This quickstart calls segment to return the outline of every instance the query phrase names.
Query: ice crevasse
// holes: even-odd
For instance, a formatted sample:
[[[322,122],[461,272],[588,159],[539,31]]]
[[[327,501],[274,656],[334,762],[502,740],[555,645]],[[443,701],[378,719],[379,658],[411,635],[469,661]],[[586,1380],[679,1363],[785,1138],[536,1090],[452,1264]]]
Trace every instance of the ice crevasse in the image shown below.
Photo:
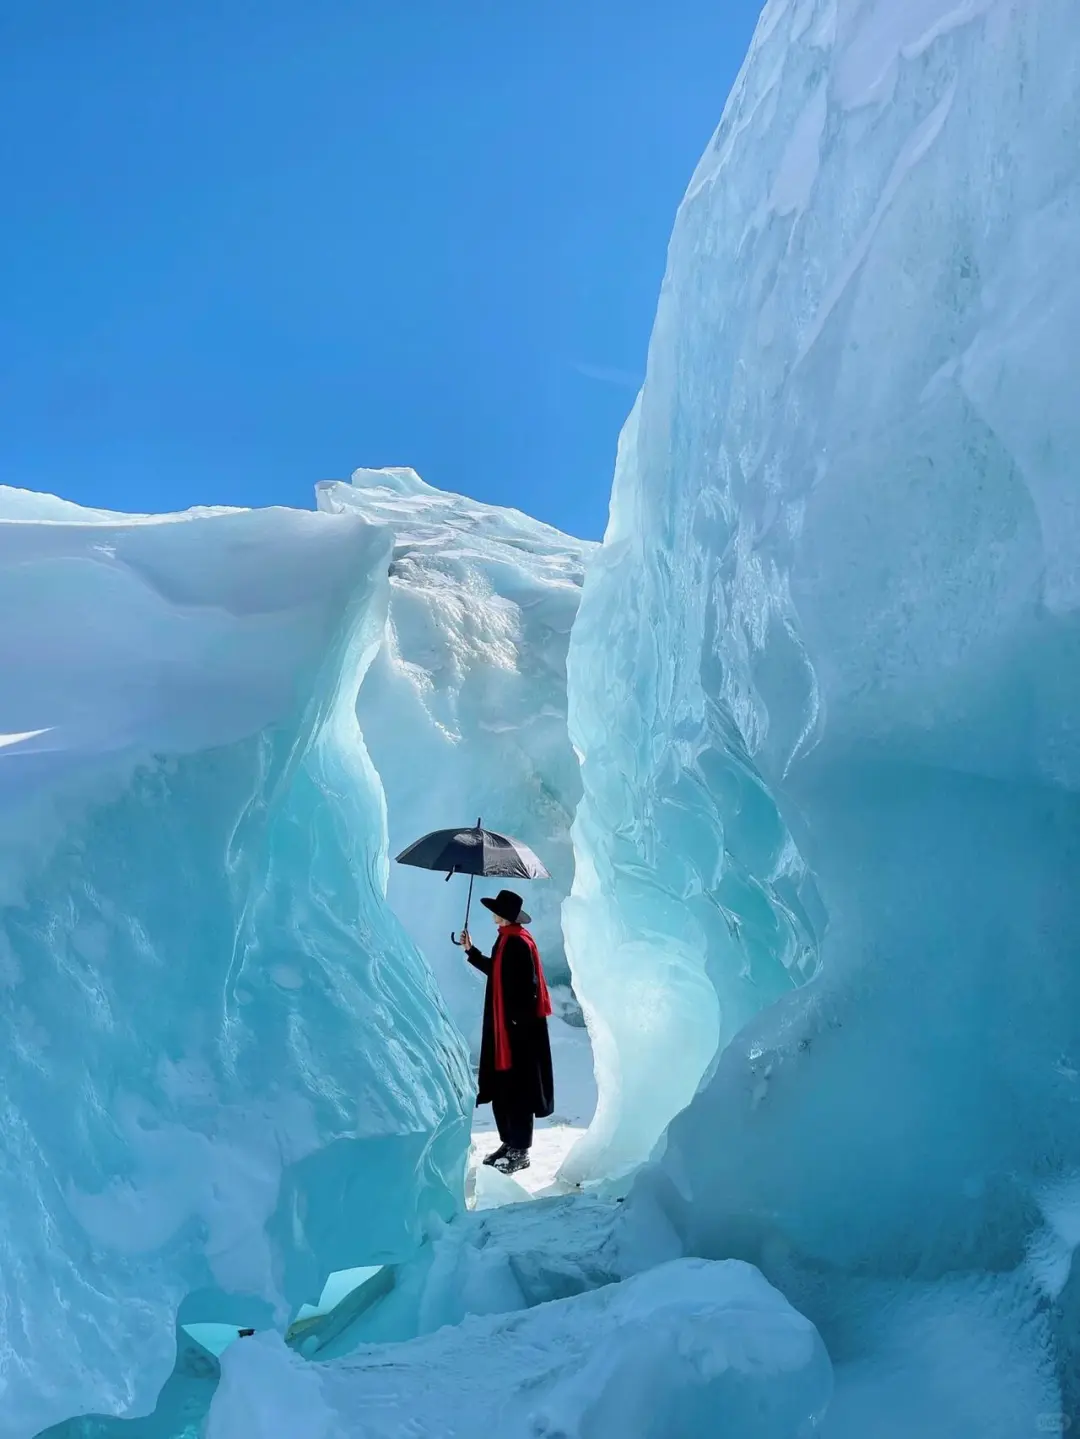
[[[354,513],[393,536],[385,637],[365,674],[357,705],[358,720],[385,794],[391,855],[431,829],[483,820],[522,840],[543,857],[552,880],[529,887],[528,906],[548,977],[564,1010],[569,977],[563,948],[561,906],[574,877],[570,825],[581,794],[580,775],[567,730],[566,656],[587,562],[597,546],[576,540],[522,514],[435,490],[409,470],[357,470],[348,482],[323,482],[317,488],[318,506],[328,513]],[[449,944],[450,931],[461,928],[468,881],[437,883],[421,871],[392,866],[387,898],[428,960],[457,1026],[478,1049],[483,982]],[[494,894],[501,881],[478,882],[475,897]],[[475,910],[475,929],[483,935],[483,910]]]
[[[150,525],[7,497],[32,512],[33,552],[9,519],[4,584],[41,582],[26,681],[4,685],[4,780],[29,821],[3,831],[8,972],[7,1125],[26,1145],[9,1169],[7,1379],[20,1437],[41,1383],[77,1385],[80,1406],[133,1411],[118,1357],[146,1332],[148,1369],[161,1380],[170,1310],[190,1289],[261,1296],[271,1320],[340,1259],[346,1176],[358,1182],[396,1281],[320,1361],[303,1361],[271,1332],[230,1348],[205,1430],[214,1439],[273,1439],[284,1425],[322,1439],[482,1427],[507,1435],[703,1439],[721,1422],[741,1438],[1008,1439],[1080,1423],[1080,1013],[1077,893],[1077,410],[1072,396],[1080,331],[1080,25],[1068,0],[770,0],[722,120],[678,211],[643,390],[621,439],[608,534],[584,569],[572,543],[530,533],[524,550],[551,560],[546,579],[507,573],[523,517],[477,559],[479,516],[398,476],[322,491],[320,515],[207,516]],[[573,808],[574,885],[562,915],[567,958],[595,1046],[601,1107],[567,1172],[586,1180],[619,1174],[625,1202],[550,1201],[496,1218],[454,1215],[468,1077],[445,1003],[383,897],[386,795],[412,803],[377,693],[441,756],[440,724],[470,767],[476,684],[527,711],[511,642],[536,601],[569,642],[565,741],[554,722],[514,772],[560,774],[571,742],[581,766],[547,817]],[[60,577],[139,585],[194,646],[198,707],[139,694],[153,636],[97,690],[68,683],[91,642],[58,648],[105,603],[61,605]],[[455,605],[471,583],[484,595],[476,671],[455,626],[412,624],[441,584]],[[169,1005],[115,992],[154,965],[164,984],[211,951],[230,959]],[[358,677],[389,633],[367,720],[385,794],[354,724]],[[213,565],[176,561],[179,525],[218,526]],[[85,1336],[67,1315],[88,1267],[96,1276]],[[296,853],[321,857],[293,915]],[[177,1161],[177,1138],[202,1147],[199,1164]],[[443,504],[449,560],[432,559]]]
[[[1076,406],[1080,26],[1066,0],[780,0],[765,7],[748,60],[677,216],[643,390],[621,440],[606,541],[590,562],[568,653],[568,718],[583,785],[573,830],[576,876],[563,918],[569,964],[596,1046],[601,1108],[568,1170],[585,1179],[630,1172],[626,1201],[598,1224],[591,1258],[563,1253],[566,1210],[541,1208],[531,1240],[461,1219],[401,1281],[418,1335],[396,1358],[434,1376],[411,1414],[433,1435],[454,1396],[492,1383],[486,1359],[542,1325],[559,1283],[567,1330],[593,1286],[610,1302],[643,1273],[681,1283],[678,1254],[710,1259],[701,1282],[724,1292],[730,1260],[751,1264],[818,1332],[832,1365],[781,1419],[734,1432],[986,1439],[1065,1430],[1080,1417],[1080,1296],[1073,1255],[1080,1236],[1080,971],[1077,966]],[[229,1352],[214,1423],[278,1374],[285,1393],[303,1384],[329,1436],[364,1432],[349,1404],[385,1381],[376,1307],[350,1350],[307,1371],[265,1346]],[[618,1363],[625,1326],[609,1313],[588,1319],[575,1407],[552,1414],[543,1384],[515,1368],[504,1432],[616,1435],[625,1419],[594,1367],[598,1350]],[[703,1374],[731,1373],[731,1351],[718,1339],[684,1378],[688,1405]],[[695,1438],[714,1431],[700,1412],[672,1410],[654,1432]],[[636,1224],[652,1236],[624,1268],[604,1258]],[[780,1383],[780,1348],[762,1369]]]

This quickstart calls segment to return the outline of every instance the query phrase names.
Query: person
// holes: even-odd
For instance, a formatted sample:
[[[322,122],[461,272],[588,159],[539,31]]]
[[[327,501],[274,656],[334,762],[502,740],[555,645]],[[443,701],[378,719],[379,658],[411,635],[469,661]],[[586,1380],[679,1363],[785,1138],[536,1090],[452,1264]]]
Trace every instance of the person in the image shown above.
[[[508,1175],[529,1167],[535,1118],[549,1117],[554,1109],[553,1072],[547,1019],[553,1011],[536,943],[525,927],[530,921],[519,895],[505,889],[494,898],[480,901],[493,915],[499,934],[490,958],[477,949],[467,929],[458,939],[472,965],[487,976],[476,1106],[491,1103],[501,1145],[482,1161]]]

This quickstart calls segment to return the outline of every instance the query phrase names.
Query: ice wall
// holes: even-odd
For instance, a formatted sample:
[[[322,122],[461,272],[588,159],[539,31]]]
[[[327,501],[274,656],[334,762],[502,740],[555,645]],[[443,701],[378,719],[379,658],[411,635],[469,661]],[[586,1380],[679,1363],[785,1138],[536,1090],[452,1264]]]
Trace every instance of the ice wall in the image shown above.
[[[689,367],[675,377],[665,327],[673,300],[666,290],[651,350],[649,378],[620,439],[609,525],[601,551],[593,559],[569,653],[569,727],[580,761],[585,791],[572,828],[577,867],[563,922],[575,988],[586,1014],[596,1056],[599,1102],[596,1119],[562,1171],[571,1182],[622,1174],[649,1155],[671,1117],[689,1103],[716,1053],[757,1010],[815,973],[822,914],[816,886],[758,765],[769,754],[776,766],[814,731],[817,687],[781,585],[774,594],[719,482],[712,457],[698,456],[690,415],[717,426],[710,377]]]
[[[0,1433],[23,1439],[74,1413],[147,1413],[174,1364],[174,1316],[256,1323],[285,1319],[336,1268],[407,1256],[431,1213],[449,1215],[457,1203],[472,1093],[463,1050],[424,963],[382,899],[386,854],[381,792],[355,723],[355,691],[384,627],[389,536],[352,515],[207,511],[153,518],[114,516],[7,489],[0,492],[0,1071],[0,1272]]]
[[[1080,27],[1072,0],[775,0],[764,9],[752,52],[678,215],[642,396],[623,438],[607,540],[588,577],[570,656],[570,728],[584,755],[578,877],[565,917],[574,978],[604,1040],[599,1121],[578,1165],[643,1154],[723,1040],[748,1019],[697,1099],[672,1125],[660,1165],[640,1182],[659,1187],[692,1249],[752,1259],[820,1328],[838,1372],[828,1434],[1017,1436],[1080,1420],[1080,1284],[1073,1264],[1080,1162],[1080,834],[1078,413],[1074,393],[1080,346]],[[633,1075],[650,1062],[647,1096]]]
[[[559,911],[574,875],[570,825],[580,794],[580,779],[566,721],[566,654],[587,560],[597,547],[571,538],[524,515],[434,490],[409,469],[357,470],[350,483],[326,482],[317,487],[318,505],[328,513],[353,513],[394,533],[386,637],[361,687],[357,714],[386,794],[392,855],[432,829],[483,821],[526,842],[544,859],[552,880],[528,886],[526,898],[550,980],[568,982]],[[468,884],[392,865],[387,896],[433,968],[458,1026],[478,1045],[483,982],[450,944],[450,932],[461,927]],[[491,923],[478,907],[475,928],[479,941],[491,939]],[[476,886],[476,896],[495,893],[503,882],[483,882]]]

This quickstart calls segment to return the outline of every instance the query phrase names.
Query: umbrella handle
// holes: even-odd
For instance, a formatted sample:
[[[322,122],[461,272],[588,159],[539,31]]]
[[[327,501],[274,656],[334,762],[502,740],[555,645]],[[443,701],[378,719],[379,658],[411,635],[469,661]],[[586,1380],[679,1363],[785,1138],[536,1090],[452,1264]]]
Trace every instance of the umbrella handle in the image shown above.
[[[464,925],[462,933],[460,937],[451,932],[451,936],[452,942],[456,945],[460,945],[461,940],[468,929],[475,876],[470,876],[470,881],[468,893]]]

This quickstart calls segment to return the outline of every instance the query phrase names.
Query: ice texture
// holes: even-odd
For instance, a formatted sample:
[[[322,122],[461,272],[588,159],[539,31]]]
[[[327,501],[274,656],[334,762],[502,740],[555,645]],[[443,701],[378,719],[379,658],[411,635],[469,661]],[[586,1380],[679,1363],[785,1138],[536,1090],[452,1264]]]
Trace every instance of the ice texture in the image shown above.
[[[645,1156],[677,1109],[657,1163],[635,1185],[661,1195],[690,1252],[752,1260],[821,1331],[837,1371],[837,1394],[826,1435],[1013,1436],[1062,1430],[1080,1415],[1080,1299],[1075,1192],[1080,1168],[1080,563],[1080,406],[1080,24],[1069,0],[773,0],[763,12],[752,51],[678,214],[642,394],[622,439],[607,537],[588,574],[569,656],[571,737],[583,755],[584,798],[574,827],[579,869],[566,911],[568,954],[597,1042],[601,1099],[596,1127],[572,1162],[586,1175]]]
[[[5,997],[0,1062],[3,1141],[0,1243],[0,1434],[24,1439],[75,1413],[147,1414],[174,1365],[176,1319],[281,1324],[301,1301],[315,1299],[329,1271],[408,1256],[433,1215],[449,1217],[458,1205],[472,1091],[464,1049],[421,957],[383,900],[386,854],[383,797],[354,718],[357,685],[385,627],[390,535],[350,514],[203,511],[153,518],[111,515],[8,489],[0,492],[0,974]]]
[[[1075,373],[1080,342],[1080,32],[1072,0],[774,0],[677,219],[644,388],[621,440],[608,536],[589,566],[568,654],[568,738],[582,756],[573,889],[563,908],[568,956],[597,1048],[600,1112],[566,1172],[586,1179],[636,1170],[623,1205],[567,1199],[442,1221],[459,1138],[462,1056],[417,954],[382,905],[384,797],[359,740],[353,700],[365,658],[389,635],[380,681],[359,698],[394,812],[422,788],[440,807],[404,833],[453,822],[434,786],[490,779],[484,745],[505,712],[522,736],[484,812],[569,749],[557,731],[534,751],[530,718],[561,703],[556,674],[520,679],[558,624],[523,642],[534,604],[572,620],[583,557],[569,541],[430,491],[405,472],[322,489],[326,515],[191,518],[212,537],[179,555],[173,530],[8,497],[32,522],[0,573],[27,628],[0,653],[3,720],[5,970],[12,988],[6,1063],[5,1397],[23,1420],[42,1382],[121,1408],[119,1354],[132,1346],[161,1371],[163,1322],[191,1285],[248,1289],[275,1316],[318,1267],[375,1260],[367,1225],[391,1225],[385,1269],[304,1333],[310,1360],[270,1332],[226,1350],[208,1439],[488,1434],[575,1439],[823,1434],[826,1439],[997,1439],[1067,1430],[1080,1416],[1080,802]],[[436,884],[398,902],[434,959],[461,899]],[[385,1169],[341,1097],[341,1075],[388,1124]],[[334,1167],[345,1132],[371,1205],[360,1227]],[[240,983],[204,960],[220,930],[245,972]],[[111,600],[98,569],[173,618]],[[143,613],[132,665],[104,647]],[[388,619],[376,598],[391,551],[399,546]],[[330,964],[340,988],[289,987]],[[430,1165],[422,1195],[409,1168],[414,1140]],[[152,966],[155,1004],[133,989],[138,964]],[[354,1239],[323,1230],[344,1213]]]
[[[432,829],[471,824],[480,816],[488,827],[521,839],[541,857],[552,879],[525,886],[524,894],[550,982],[568,982],[560,913],[574,873],[570,826],[581,793],[578,767],[566,730],[566,654],[587,561],[595,546],[571,538],[520,513],[434,490],[408,469],[356,470],[350,482],[325,482],[316,488],[320,510],[356,514],[394,534],[385,641],[367,672],[358,701],[359,721],[386,795],[392,855]],[[450,944],[450,932],[461,928],[468,884],[392,865],[388,898],[433,968],[457,1025],[478,1048],[483,982]],[[490,918],[477,906],[474,927],[479,941],[490,935]],[[475,896],[494,894],[506,881],[477,882]]]
[[[444,1224],[434,1224],[425,1243],[416,1254],[355,1292],[336,1311],[299,1327],[290,1336],[290,1343],[306,1357],[327,1360],[346,1356],[369,1344],[403,1342],[461,1322],[468,1316],[511,1313],[611,1285],[683,1256],[682,1244],[662,1206],[641,1195],[633,1206],[622,1206],[585,1195],[535,1198],[496,1171],[495,1178],[519,1193],[487,1208],[477,1207]]]
[[[389,1351],[377,1345],[331,1364],[304,1362],[272,1335],[234,1346],[223,1356],[223,1376],[207,1425],[207,1439],[275,1439],[293,1433],[328,1439],[394,1439],[406,1433],[421,1439],[467,1439],[484,1432],[505,1439],[695,1439],[707,1434],[753,1435],[755,1439],[801,1439],[814,1432],[832,1390],[829,1361],[815,1329],[748,1265],[681,1259],[593,1292],[548,1302],[521,1314],[474,1316]]]

